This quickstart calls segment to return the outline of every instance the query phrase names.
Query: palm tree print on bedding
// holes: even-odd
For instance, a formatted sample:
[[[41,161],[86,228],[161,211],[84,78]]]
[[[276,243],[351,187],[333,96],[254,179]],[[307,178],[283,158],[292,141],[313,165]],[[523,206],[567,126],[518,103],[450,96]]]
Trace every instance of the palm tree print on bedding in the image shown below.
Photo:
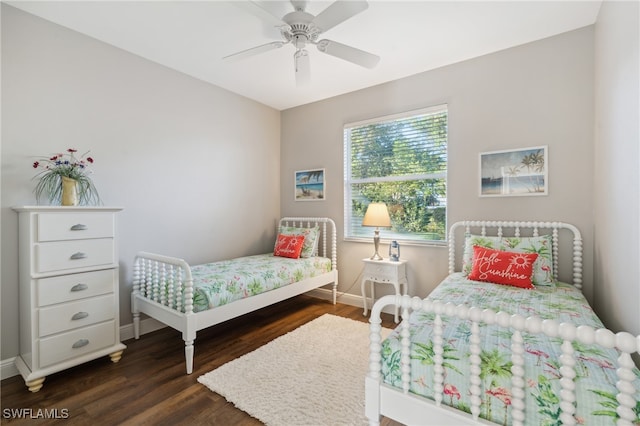
[[[468,281],[461,272],[450,276],[430,294],[429,299],[486,308],[527,317],[534,315],[542,318],[599,328],[603,325],[593,312],[579,290],[567,284],[557,283],[556,287],[540,287],[533,290]],[[618,355],[617,351],[573,342],[575,364],[576,423],[587,425],[615,425],[617,420],[615,395],[617,394],[615,364]],[[560,371],[561,339],[538,334],[523,333],[525,365],[525,402],[526,424],[537,425],[560,425]],[[480,417],[502,424],[510,424],[512,406],[511,363],[510,353],[512,330],[480,323],[481,393]],[[470,360],[469,343],[471,332],[470,323],[443,316],[443,403],[470,413]],[[432,332],[435,319],[435,314],[416,311],[410,316],[411,361],[411,377],[410,392],[433,399],[434,350],[432,340]],[[401,388],[400,352],[401,348],[399,330],[395,330],[382,344],[382,375],[384,383]],[[640,389],[640,371],[635,369],[635,386]],[[640,404],[634,409],[640,425]],[[636,392],[635,399],[640,401],[640,392]]]
[[[318,257],[293,259],[273,256],[273,254],[262,254],[200,265],[192,266],[191,270],[194,281],[194,313],[230,303],[234,301],[287,285],[331,271],[331,259]]]

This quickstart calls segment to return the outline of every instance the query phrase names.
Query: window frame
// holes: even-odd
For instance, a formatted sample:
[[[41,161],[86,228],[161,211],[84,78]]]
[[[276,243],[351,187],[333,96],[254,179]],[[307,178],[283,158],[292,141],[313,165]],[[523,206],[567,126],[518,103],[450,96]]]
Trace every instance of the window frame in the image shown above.
[[[444,179],[446,192],[445,201],[445,231],[443,240],[429,240],[407,239],[400,238],[396,235],[389,237],[385,236],[384,228],[380,233],[381,241],[388,243],[393,239],[398,241],[405,245],[428,246],[446,246],[448,242],[448,202],[449,136],[448,126],[449,118],[449,111],[448,104],[444,103],[436,105],[372,118],[353,122],[345,123],[343,127],[344,193],[344,241],[357,242],[370,242],[373,235],[373,229],[371,233],[372,237],[355,236],[352,227],[351,207],[352,201],[352,185],[362,183],[385,182],[394,182],[411,180]],[[446,168],[445,172],[415,174],[398,176],[388,176],[372,178],[353,179],[351,167],[351,139],[346,136],[349,129],[373,124],[384,123],[416,116],[447,112],[447,138],[446,143],[447,155]]]

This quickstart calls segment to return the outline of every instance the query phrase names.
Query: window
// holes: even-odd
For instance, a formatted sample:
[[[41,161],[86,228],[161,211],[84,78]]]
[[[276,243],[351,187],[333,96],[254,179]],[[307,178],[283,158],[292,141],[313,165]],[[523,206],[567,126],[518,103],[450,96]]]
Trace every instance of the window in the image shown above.
[[[446,240],[446,208],[447,134],[448,111],[446,105],[344,125],[345,203],[345,238],[354,240],[372,237],[372,230],[361,225],[369,202],[383,202],[387,205],[393,226],[380,232],[383,238],[408,242],[442,242]]]

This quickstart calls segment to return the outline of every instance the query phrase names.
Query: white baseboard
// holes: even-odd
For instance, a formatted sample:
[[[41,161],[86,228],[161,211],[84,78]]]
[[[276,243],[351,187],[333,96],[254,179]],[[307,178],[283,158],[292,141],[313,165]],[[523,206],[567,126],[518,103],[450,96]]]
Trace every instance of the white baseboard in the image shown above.
[[[0,361],[0,380],[2,380],[18,375],[19,373],[15,365],[15,357],[9,359]]]
[[[147,318],[140,321],[140,335],[142,335],[167,327],[167,325],[163,323],[152,318]],[[120,337],[121,341],[125,341],[134,338],[134,330],[133,323],[131,323],[120,327]]]
[[[348,293],[344,293],[342,294],[338,293],[337,300],[338,303],[364,308],[363,299],[361,295],[356,295]],[[332,290],[323,288],[319,288],[310,291],[304,294],[324,300],[332,300]],[[388,304],[382,311],[393,315],[395,312],[394,308]],[[371,307],[370,305],[369,308],[368,315],[370,315]]]
[[[20,374],[15,366],[15,357],[9,359],[0,361],[0,380],[3,380]],[[143,335],[160,329],[166,327],[166,325],[152,318],[148,318],[140,321],[140,334]],[[362,296],[346,293],[337,295],[337,302],[352,306],[363,307],[363,301]],[[332,292],[330,289],[318,288],[306,293],[307,295],[325,300],[332,301]],[[125,341],[134,338],[133,324],[128,324],[120,327],[120,337],[121,341]],[[382,311],[388,313],[393,314],[394,312],[389,305]]]

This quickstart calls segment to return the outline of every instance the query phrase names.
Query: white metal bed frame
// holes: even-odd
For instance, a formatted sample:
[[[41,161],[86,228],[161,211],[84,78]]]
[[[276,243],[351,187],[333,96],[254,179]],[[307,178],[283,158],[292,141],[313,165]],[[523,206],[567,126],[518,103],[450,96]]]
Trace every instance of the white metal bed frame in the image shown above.
[[[484,322],[513,330],[511,350],[513,407],[510,420],[513,425],[526,425],[525,403],[524,348],[522,333],[542,334],[563,339],[561,361],[561,422],[567,425],[575,424],[574,366],[576,362],[571,342],[576,341],[586,344],[596,344],[606,348],[617,348],[620,352],[617,368],[618,425],[633,425],[636,418],[635,411],[634,363],[630,355],[640,353],[640,337],[626,332],[614,333],[607,329],[597,329],[533,317],[526,317],[475,307],[468,307],[413,297],[388,295],[380,299],[373,307],[370,322],[370,369],[365,381],[365,411],[371,425],[378,425],[382,415],[408,425],[429,424],[445,425],[494,424],[479,417],[481,399],[479,322]],[[403,319],[408,319],[412,309],[435,313],[434,334],[435,370],[433,387],[435,392],[434,400],[409,393],[410,377],[410,333],[408,320],[403,320],[401,326],[401,361],[403,390],[382,383],[381,374],[381,311],[388,305],[400,306]],[[444,395],[442,320],[442,314],[469,321],[472,334],[470,340],[471,375],[469,379],[471,394],[471,414],[453,408],[441,403]],[[455,271],[455,231],[461,228],[468,232],[472,229],[480,229],[484,237],[488,227],[498,236],[502,236],[504,229],[510,229],[514,236],[520,236],[520,230],[529,229],[535,237],[541,229],[550,230],[552,234],[552,250],[555,278],[558,273],[559,230],[567,230],[573,234],[573,285],[582,289],[582,241],[580,232],[575,226],[560,222],[462,221],[451,226],[449,237],[449,274]]]
[[[193,280],[190,267],[186,260],[145,252],[138,253],[135,259],[133,273],[132,309],[133,316],[134,335],[137,340],[140,336],[140,313],[145,314],[181,332],[185,343],[186,374],[191,374],[193,370],[194,342],[197,331],[212,326],[298,295],[328,284],[332,284],[333,301],[335,305],[338,283],[336,229],[334,221],[329,218],[303,217],[286,217],[279,220],[278,229],[282,226],[304,227],[308,228],[318,226],[320,230],[318,252],[320,256],[330,258],[333,266],[329,272],[211,309],[199,312],[193,312]]]

